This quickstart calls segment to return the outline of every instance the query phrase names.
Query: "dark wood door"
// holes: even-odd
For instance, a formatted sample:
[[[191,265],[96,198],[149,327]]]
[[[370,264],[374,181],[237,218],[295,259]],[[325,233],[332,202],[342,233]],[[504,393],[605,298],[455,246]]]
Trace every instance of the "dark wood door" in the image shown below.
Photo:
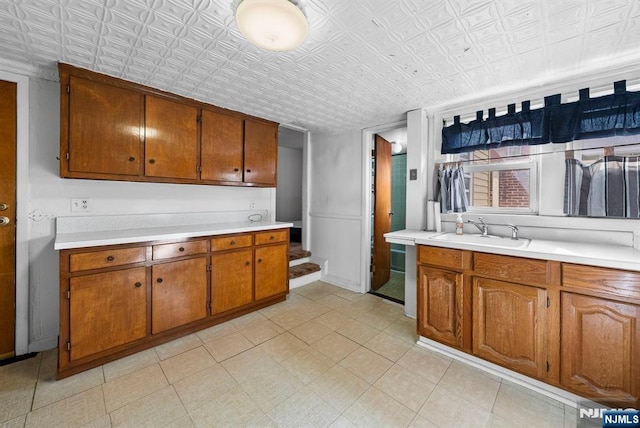
[[[209,111],[203,109],[202,114],[201,147],[201,160],[202,166],[201,179],[228,182],[243,182],[243,159],[244,123],[242,118]]]
[[[72,361],[146,337],[147,319],[146,271],[144,267],[118,271],[75,277],[70,279],[70,314],[70,360]]]
[[[152,269],[152,333],[155,334],[205,318],[207,314],[207,290],[208,284],[207,257],[197,258],[154,265]]]
[[[271,246],[257,247],[255,250],[255,301],[259,300],[287,292],[288,286],[288,244],[280,244]]]
[[[253,301],[253,250],[249,248],[244,250],[228,252],[214,253],[212,257],[211,280],[212,312],[214,315],[249,304]]]
[[[444,270],[419,266],[418,291],[418,331],[420,335],[458,348],[462,347],[462,287],[463,283],[462,274]]]
[[[617,408],[640,408],[640,324],[640,306],[570,293],[562,293],[562,339],[561,384],[580,395]]]
[[[136,92],[93,81],[71,76],[70,81],[69,106],[69,154],[68,167],[70,172],[81,172],[122,175],[141,175],[141,144],[143,128],[143,96]]]
[[[275,187],[277,182],[277,150],[278,146],[277,135],[277,124],[268,123],[247,119],[244,122],[244,182],[271,186]]]
[[[13,356],[15,349],[15,311],[16,295],[15,291],[16,277],[15,269],[16,257],[16,152],[17,124],[17,84],[12,82],[0,81],[0,207],[0,359]]]
[[[390,261],[391,253],[390,244],[385,241],[384,234],[390,232],[391,228],[391,166],[391,144],[383,138],[377,135],[375,136],[375,157],[373,203],[373,240],[372,257],[373,271],[371,287],[375,291],[390,280]]]
[[[198,154],[198,111],[195,107],[152,96],[146,96],[145,101],[145,175],[152,177],[174,178],[181,179],[197,179]]]
[[[546,306],[546,290],[539,288],[482,278],[474,278],[473,287],[473,351],[475,355],[532,377],[543,378],[546,373],[546,333],[547,329]]]

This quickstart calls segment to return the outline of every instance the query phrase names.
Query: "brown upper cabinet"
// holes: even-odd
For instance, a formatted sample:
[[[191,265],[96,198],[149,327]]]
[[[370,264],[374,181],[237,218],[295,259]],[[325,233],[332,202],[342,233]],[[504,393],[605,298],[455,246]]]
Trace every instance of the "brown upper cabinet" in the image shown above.
[[[207,110],[202,110],[202,136],[201,140],[202,162],[202,168],[201,179],[206,180],[234,183],[239,183],[243,182],[244,128],[244,122],[242,118],[223,114]]]
[[[69,93],[61,98],[68,100],[68,118],[62,125],[68,124],[68,150],[61,159],[67,166],[67,177],[80,177],[87,173],[132,176],[139,175],[144,127],[144,98],[141,94],[105,84],[71,76]]]
[[[198,111],[195,107],[154,96],[145,96],[145,176],[197,180],[198,154]]]
[[[61,91],[60,175],[64,178],[75,178],[134,181],[268,187],[275,187],[277,174],[277,123],[239,113],[112,77],[64,64],[59,64]]]
[[[202,110],[202,136],[201,140],[202,166],[201,179],[226,184],[236,184],[240,183],[267,186],[276,186],[277,142],[277,123],[259,121]]]
[[[276,184],[276,162],[271,161],[277,158],[277,125],[275,124],[246,119],[244,123],[245,129],[245,136],[244,145],[245,149],[244,164],[244,182],[275,186]]]

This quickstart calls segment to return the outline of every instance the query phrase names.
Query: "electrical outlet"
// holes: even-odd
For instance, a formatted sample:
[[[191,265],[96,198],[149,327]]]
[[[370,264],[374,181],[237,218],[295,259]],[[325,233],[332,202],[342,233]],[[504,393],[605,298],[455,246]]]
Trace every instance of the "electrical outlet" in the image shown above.
[[[256,202],[254,201],[250,201],[250,209],[252,210],[256,209]]]
[[[74,212],[87,212],[91,211],[91,207],[90,198],[71,198],[71,211]]]

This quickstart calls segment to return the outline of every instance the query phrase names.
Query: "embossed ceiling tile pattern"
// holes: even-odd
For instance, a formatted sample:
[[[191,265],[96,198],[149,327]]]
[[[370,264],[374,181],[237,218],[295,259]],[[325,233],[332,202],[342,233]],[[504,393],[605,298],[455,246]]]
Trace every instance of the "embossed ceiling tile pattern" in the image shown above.
[[[327,131],[362,127],[398,118],[409,109],[444,105],[504,86],[524,85],[541,75],[572,71],[606,58],[622,61],[622,55],[640,57],[640,2],[632,0],[527,0],[523,1],[455,0],[296,0],[309,19],[309,34],[304,44],[293,52],[270,53],[251,46],[240,34],[233,15],[240,0],[50,0],[4,1],[0,3],[0,58],[51,69],[59,60],[229,108],[314,130]]]

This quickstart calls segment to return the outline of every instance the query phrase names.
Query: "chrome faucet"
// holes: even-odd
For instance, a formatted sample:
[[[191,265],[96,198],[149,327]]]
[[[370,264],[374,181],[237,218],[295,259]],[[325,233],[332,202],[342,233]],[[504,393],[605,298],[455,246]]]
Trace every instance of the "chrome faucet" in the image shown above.
[[[511,239],[514,240],[518,240],[518,227],[510,223],[506,225],[511,228]]]
[[[473,224],[476,227],[481,231],[481,235],[484,236],[488,236],[488,226],[480,216],[479,219],[479,223],[472,220],[467,220],[467,223]]]

